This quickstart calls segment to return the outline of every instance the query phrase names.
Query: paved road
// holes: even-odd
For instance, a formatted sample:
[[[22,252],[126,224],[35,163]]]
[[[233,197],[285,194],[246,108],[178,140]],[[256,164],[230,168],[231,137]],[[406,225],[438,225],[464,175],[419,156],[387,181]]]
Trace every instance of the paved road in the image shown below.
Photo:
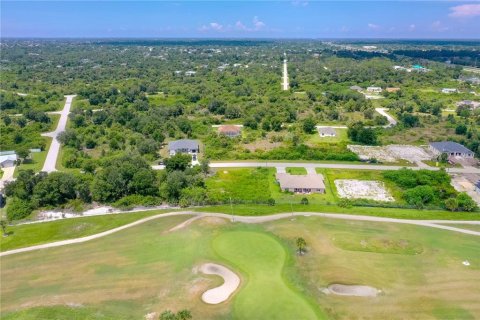
[[[283,69],[282,84],[282,88],[284,91],[289,90],[288,76],[287,63],[287,59],[285,58],[283,62]]]
[[[144,223],[155,219],[174,216],[180,216],[184,215],[191,216],[214,217],[229,219],[233,222],[252,223],[262,223],[297,216],[312,216],[337,219],[345,220],[366,221],[379,222],[408,224],[434,228],[446,230],[476,236],[480,236],[480,232],[439,224],[463,224],[480,225],[480,221],[441,220],[416,220],[389,218],[370,216],[310,212],[298,212],[277,214],[265,216],[239,216],[216,213],[206,213],[187,211],[181,212],[173,212],[161,214],[141,219],[132,223],[116,228],[96,234],[84,237],[73,239],[60,241],[7,251],[0,253],[0,257],[20,253],[27,252],[85,242],[104,237],[109,235]],[[186,222],[182,222],[179,226],[183,226]]]
[[[397,121],[390,115],[385,111],[389,109],[383,108],[375,108],[376,111],[382,115],[386,117],[389,123],[389,125],[383,127],[388,127],[395,126],[397,125]]]
[[[51,137],[52,139],[42,171],[49,172],[56,171],[56,164],[60,148],[60,144],[57,138],[60,133],[64,131],[67,123],[69,113],[70,113],[71,104],[73,99],[77,95],[67,95],[65,104],[63,109],[60,113],[61,116],[56,129],[52,132],[41,134],[44,136]]]

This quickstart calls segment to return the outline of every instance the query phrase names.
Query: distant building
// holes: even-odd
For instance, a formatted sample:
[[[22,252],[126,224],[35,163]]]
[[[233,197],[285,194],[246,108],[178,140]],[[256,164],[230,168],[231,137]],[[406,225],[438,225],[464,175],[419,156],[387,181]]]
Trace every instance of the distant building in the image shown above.
[[[439,155],[445,153],[449,156],[458,156],[466,158],[474,158],[474,152],[470,150],[464,146],[458,143],[450,141],[445,141],[441,142],[434,142],[430,143],[429,148],[435,155]]]
[[[382,88],[378,87],[376,87],[370,86],[372,87],[367,87],[367,92],[374,93],[380,93],[382,92]]]
[[[218,127],[218,133],[222,134],[229,137],[236,137],[240,135],[241,133],[241,127],[233,125],[223,125]]]
[[[334,128],[330,127],[322,127],[318,129],[320,137],[332,137],[336,136],[336,130]]]
[[[463,100],[456,103],[457,106],[467,106],[473,109],[480,107],[480,102],[469,100]]]
[[[200,152],[199,148],[199,144],[198,141],[194,140],[186,139],[180,139],[182,140],[171,141],[168,146],[169,150],[169,154],[172,156],[178,153],[186,153],[190,154],[195,155]]]
[[[390,87],[386,88],[386,91],[390,93],[392,93],[400,91],[400,88],[396,87]]]
[[[192,76],[196,74],[196,71],[186,71],[185,74],[187,76]]]
[[[356,86],[351,86],[350,89],[356,91],[361,91],[364,89],[359,86],[354,85]]]
[[[279,184],[282,191],[287,191],[297,193],[302,193],[306,194],[311,193],[325,193],[325,186],[322,175],[318,174],[297,175],[293,175],[286,173],[276,173],[276,179]]]
[[[18,159],[17,155],[14,152],[12,153],[0,155],[0,167],[4,168],[9,167],[14,167]],[[3,153],[5,153],[4,151]]]
[[[452,93],[458,93],[458,89],[452,88],[444,88],[440,91],[443,93],[449,94]]]

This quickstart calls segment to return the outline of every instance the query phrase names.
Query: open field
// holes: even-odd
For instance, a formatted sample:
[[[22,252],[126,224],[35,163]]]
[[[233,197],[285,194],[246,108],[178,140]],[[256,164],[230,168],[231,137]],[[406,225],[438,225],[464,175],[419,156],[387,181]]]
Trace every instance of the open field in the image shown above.
[[[141,319],[148,313],[189,308],[195,319],[247,318],[252,319],[285,319],[284,315],[296,314],[301,319],[316,318],[349,319],[358,318],[381,319],[444,319],[449,318],[474,319],[480,317],[480,307],[477,302],[480,291],[480,250],[477,237],[410,225],[355,221],[345,221],[313,217],[298,217],[255,225],[234,223],[218,218],[205,218],[196,220],[184,228],[169,231],[173,227],[187,220],[189,216],[177,216],[155,220],[103,238],[80,244],[3,257],[1,263],[2,284],[1,292],[3,319],[85,319]],[[220,284],[220,278],[196,272],[196,268],[206,262],[223,264],[242,277],[241,287],[227,302],[217,305],[207,305],[200,300],[203,292]],[[378,297],[354,298],[325,294],[321,291],[332,283],[366,285],[383,290]],[[303,236],[307,243],[307,254],[302,256],[295,255],[295,237]],[[461,264],[467,259],[469,266]]]

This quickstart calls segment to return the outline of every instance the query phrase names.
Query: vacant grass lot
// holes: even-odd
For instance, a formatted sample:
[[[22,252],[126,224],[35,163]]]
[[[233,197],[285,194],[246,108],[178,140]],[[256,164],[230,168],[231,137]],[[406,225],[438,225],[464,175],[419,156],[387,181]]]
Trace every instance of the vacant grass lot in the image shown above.
[[[301,319],[316,318],[351,319],[475,319],[480,317],[478,298],[480,294],[480,250],[477,237],[416,226],[356,221],[345,221],[313,217],[298,217],[257,225],[246,225],[215,218],[199,219],[183,229],[168,231],[189,217],[183,216],[158,219],[91,242],[4,257],[0,260],[2,284],[0,292],[2,319],[142,319],[147,313],[190,308],[195,319]],[[226,265],[242,277],[242,287],[225,303],[218,305],[207,305],[201,301],[201,293],[220,284],[222,280],[196,272],[196,267],[205,262],[216,262]],[[321,289],[333,283],[370,285],[383,291],[377,298],[354,298],[322,294]],[[307,254],[301,257],[295,254],[295,237],[303,236],[307,243]],[[370,244],[375,239],[374,244],[364,251],[362,240]],[[467,267],[461,263],[466,260],[471,264]]]

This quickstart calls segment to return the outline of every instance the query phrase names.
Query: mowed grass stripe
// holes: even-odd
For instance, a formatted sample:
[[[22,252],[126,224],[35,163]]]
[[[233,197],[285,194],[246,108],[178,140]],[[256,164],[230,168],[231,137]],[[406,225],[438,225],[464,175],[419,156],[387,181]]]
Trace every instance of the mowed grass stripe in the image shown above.
[[[282,271],[285,265],[287,252],[279,242],[269,235],[251,231],[232,231],[220,235],[214,239],[213,246],[216,253],[242,271],[247,277],[235,299],[234,310],[234,317],[240,319],[313,319],[324,318],[320,311],[315,309],[302,295],[291,289],[282,275]]]

